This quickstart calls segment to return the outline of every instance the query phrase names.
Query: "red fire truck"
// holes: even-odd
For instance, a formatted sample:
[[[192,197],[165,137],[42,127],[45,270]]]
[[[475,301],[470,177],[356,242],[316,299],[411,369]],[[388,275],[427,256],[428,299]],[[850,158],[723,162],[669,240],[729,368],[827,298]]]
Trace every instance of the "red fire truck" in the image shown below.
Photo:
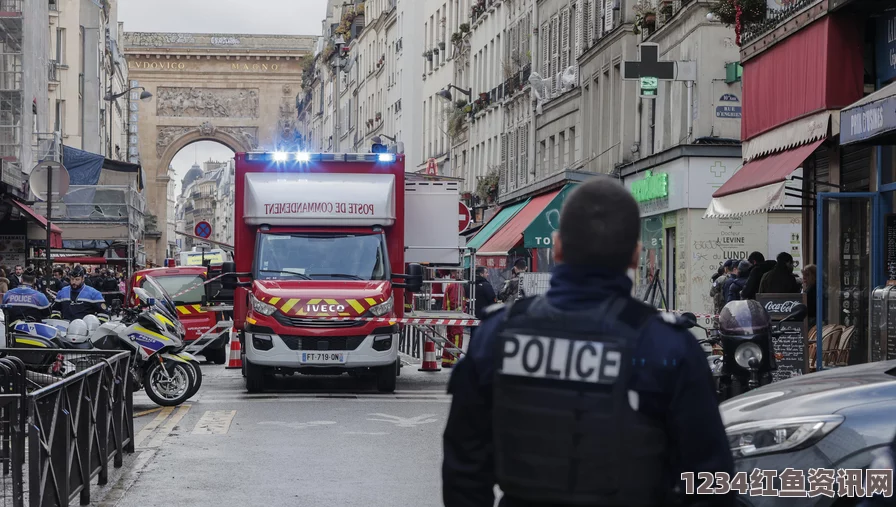
[[[247,390],[262,392],[273,374],[374,374],[380,392],[393,392],[399,367],[398,343],[405,291],[418,292],[423,284],[423,269],[418,262],[458,262],[457,183],[447,184],[404,173],[404,156],[387,153],[353,154],[326,154],[257,152],[236,154],[235,179],[235,266],[225,262],[224,270],[239,273],[222,285],[233,290],[234,322],[240,336]]]

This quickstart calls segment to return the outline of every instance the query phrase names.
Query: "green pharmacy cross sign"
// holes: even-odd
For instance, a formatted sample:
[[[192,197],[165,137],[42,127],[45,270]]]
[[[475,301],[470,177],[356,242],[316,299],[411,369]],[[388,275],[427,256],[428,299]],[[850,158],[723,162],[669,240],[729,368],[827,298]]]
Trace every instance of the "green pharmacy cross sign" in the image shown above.
[[[658,174],[654,175],[651,171],[646,171],[644,179],[637,181],[632,184],[631,191],[636,201],[640,203],[656,199],[664,198],[668,197],[668,174]]]

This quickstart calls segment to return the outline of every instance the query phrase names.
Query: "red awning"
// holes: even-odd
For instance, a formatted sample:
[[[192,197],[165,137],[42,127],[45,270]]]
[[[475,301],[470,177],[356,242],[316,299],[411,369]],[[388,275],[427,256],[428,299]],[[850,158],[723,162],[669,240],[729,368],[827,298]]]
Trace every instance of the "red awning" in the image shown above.
[[[757,159],[747,163],[739,170],[713,194],[714,199],[720,197],[753,189],[776,183],[784,182],[787,177],[803,164],[803,162],[826,140],[822,139],[803,146]]]
[[[103,257],[59,257],[57,258],[53,258],[53,263],[74,264],[101,265],[107,264],[107,259]]]
[[[30,217],[33,220],[39,223],[46,231],[47,223],[47,219],[33,210],[32,208],[18,201],[11,199],[10,202],[20,209],[24,213]],[[55,225],[51,224],[51,241],[50,248],[62,248],[62,230]]]
[[[787,123],[822,111],[839,110],[863,97],[863,32],[854,16],[841,16],[829,15],[790,35],[770,48],[743,63],[743,115],[741,123],[741,139],[748,140]]]
[[[524,231],[532,222],[551,202],[560,191],[558,190],[532,198],[525,207],[518,212],[476,252],[476,256],[490,256],[505,255],[522,244]]]

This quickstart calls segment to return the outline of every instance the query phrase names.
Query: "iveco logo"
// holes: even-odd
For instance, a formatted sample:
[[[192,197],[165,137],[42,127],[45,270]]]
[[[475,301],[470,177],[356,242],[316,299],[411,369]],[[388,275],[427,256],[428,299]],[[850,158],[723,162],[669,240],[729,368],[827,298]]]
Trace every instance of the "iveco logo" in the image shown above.
[[[343,312],[346,308],[342,305],[306,305],[306,311],[311,312],[319,312],[317,313],[326,312],[334,313]]]

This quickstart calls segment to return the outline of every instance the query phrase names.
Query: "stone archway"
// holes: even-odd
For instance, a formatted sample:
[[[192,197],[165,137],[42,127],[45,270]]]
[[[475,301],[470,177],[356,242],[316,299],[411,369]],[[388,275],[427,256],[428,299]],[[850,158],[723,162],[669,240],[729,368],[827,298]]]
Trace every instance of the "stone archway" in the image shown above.
[[[176,153],[189,144],[203,140],[216,141],[238,152],[257,150],[289,149],[297,141],[295,97],[301,88],[302,74],[300,59],[313,50],[317,37],[252,35],[161,33],[131,32],[124,35],[130,85],[142,87],[154,95],[150,102],[139,102],[137,92],[128,103],[130,129],[129,156],[138,156],[146,175],[147,212],[157,216],[161,237],[155,240],[147,239],[147,260],[160,265],[168,246],[176,241],[167,235],[169,166]]]

